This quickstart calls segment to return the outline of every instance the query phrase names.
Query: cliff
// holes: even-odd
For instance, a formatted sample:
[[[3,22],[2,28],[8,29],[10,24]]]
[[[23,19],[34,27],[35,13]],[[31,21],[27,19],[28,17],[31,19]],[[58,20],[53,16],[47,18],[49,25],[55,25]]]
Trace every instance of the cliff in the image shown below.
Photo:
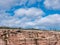
[[[35,30],[27,30],[13,29],[0,29],[0,45],[60,45],[60,32],[56,31],[49,31]]]

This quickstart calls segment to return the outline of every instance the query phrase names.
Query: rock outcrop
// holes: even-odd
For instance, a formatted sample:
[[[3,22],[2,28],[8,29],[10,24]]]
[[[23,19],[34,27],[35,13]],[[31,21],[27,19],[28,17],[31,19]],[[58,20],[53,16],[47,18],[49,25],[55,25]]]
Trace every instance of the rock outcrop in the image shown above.
[[[60,45],[60,32],[54,31],[49,31],[35,30],[27,30],[13,29],[0,29],[0,45]]]

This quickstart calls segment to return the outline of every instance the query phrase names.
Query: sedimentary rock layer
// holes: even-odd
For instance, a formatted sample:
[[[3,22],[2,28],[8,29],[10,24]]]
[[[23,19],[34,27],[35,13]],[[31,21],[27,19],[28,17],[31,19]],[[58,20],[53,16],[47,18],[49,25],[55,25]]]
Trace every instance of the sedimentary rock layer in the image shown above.
[[[60,32],[54,31],[49,31],[35,30],[28,30],[14,29],[0,29],[0,45],[60,45]]]

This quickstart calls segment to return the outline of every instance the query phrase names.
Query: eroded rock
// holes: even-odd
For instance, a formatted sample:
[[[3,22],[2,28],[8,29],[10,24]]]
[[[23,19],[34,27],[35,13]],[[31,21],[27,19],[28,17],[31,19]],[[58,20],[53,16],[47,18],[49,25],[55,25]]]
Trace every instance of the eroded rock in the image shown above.
[[[12,29],[0,29],[0,45],[60,45],[60,32],[52,31],[45,31],[31,30],[24,30],[14,29],[16,30]]]

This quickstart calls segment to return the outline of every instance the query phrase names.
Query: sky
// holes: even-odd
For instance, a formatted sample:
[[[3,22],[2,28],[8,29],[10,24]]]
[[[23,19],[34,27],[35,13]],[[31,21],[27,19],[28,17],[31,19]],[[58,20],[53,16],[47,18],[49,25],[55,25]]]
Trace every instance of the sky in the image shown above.
[[[60,30],[60,0],[0,0],[0,26],[14,27],[18,27],[27,28],[31,28],[40,29],[53,30]]]

